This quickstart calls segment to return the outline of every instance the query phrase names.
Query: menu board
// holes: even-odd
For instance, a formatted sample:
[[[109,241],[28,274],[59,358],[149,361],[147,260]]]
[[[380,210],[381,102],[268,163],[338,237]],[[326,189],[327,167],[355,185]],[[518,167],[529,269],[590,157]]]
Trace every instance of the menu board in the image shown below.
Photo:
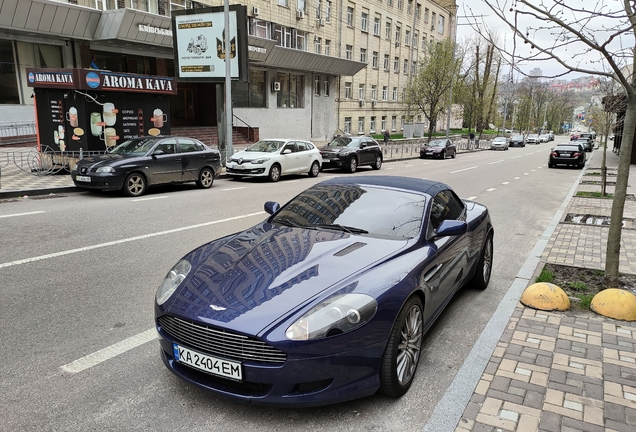
[[[148,135],[154,136],[170,134],[170,104],[168,96],[147,94],[130,94],[111,92],[97,92],[93,93],[71,90],[35,89],[40,143],[56,151],[107,151],[128,139]]]

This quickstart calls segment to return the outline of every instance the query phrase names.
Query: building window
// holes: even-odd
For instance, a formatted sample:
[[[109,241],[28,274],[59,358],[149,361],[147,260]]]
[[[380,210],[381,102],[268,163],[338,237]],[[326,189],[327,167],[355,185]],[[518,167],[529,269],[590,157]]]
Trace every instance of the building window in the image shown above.
[[[359,92],[358,97],[360,100],[364,100],[365,98],[365,84],[359,84]]]
[[[329,96],[330,94],[329,78],[326,78],[323,83],[323,95],[325,96]]]
[[[344,133],[346,134],[350,134],[351,132],[351,117],[345,117],[344,126]]]
[[[364,134],[364,127],[365,117],[358,117],[358,134]]]
[[[318,54],[322,53],[321,52],[321,45],[322,39],[319,37],[315,37],[315,52]]]
[[[319,75],[315,75],[314,78],[314,95],[316,96],[320,96],[321,84],[321,78]]]
[[[416,19],[420,19],[421,17],[421,4],[417,4],[416,7]]]
[[[424,15],[424,23],[429,23],[429,9],[427,8],[425,8]]]
[[[405,44],[406,46],[410,46],[410,40],[411,38],[410,33],[411,33],[409,29],[405,30]]]
[[[382,131],[386,130],[386,124],[387,116],[382,116],[381,119],[381,129]]]
[[[401,119],[401,130],[404,130],[405,116],[402,116]]]
[[[13,49],[13,42],[10,40],[0,40],[0,104],[20,104],[20,94],[18,84],[18,78],[16,74],[16,68]]]
[[[419,33],[420,32],[416,30],[415,32],[414,30],[413,43],[414,49],[418,49]]]
[[[393,0],[387,0],[387,4],[388,6],[392,6],[393,4]]]
[[[267,21],[250,18],[249,23],[249,28],[248,30],[249,34],[255,36],[266,39],[271,39],[271,33],[268,31],[270,28]]]
[[[376,131],[376,116],[372,116],[370,122],[370,131],[371,133],[375,133]]]
[[[361,31],[367,32],[368,30],[368,13],[364,12],[362,12],[361,15]]]
[[[272,23],[273,32],[271,29],[272,39],[276,40],[276,45],[284,47],[297,49],[303,51],[307,50],[306,39],[306,32]]]
[[[325,40],[325,55],[328,56],[330,55],[330,40]]]
[[[397,87],[393,87],[392,95],[392,99],[393,101],[397,101],[398,99],[398,91]]]
[[[395,30],[395,40],[396,44],[400,44],[399,43],[401,39],[401,27],[400,27],[396,25]]]
[[[306,10],[306,5],[305,0],[297,0],[297,9],[302,11],[305,12]]]
[[[366,49],[362,48],[360,50],[360,62],[365,63],[367,62],[367,56]]]
[[[278,5],[286,7],[288,7],[288,0],[278,0]]]
[[[394,57],[394,63],[393,68],[395,73],[399,73],[399,57]]]
[[[424,35],[422,37],[422,50],[426,50],[427,46],[427,35],[425,32]]]
[[[437,13],[433,12],[431,14],[431,30],[435,30],[436,18],[436,14]]]
[[[346,45],[346,59],[348,60],[352,60],[352,45]]]
[[[397,0],[397,5],[399,10],[403,10],[403,6],[404,0]]]
[[[377,85],[372,85],[371,88],[371,98],[372,100],[376,100],[377,98]]]
[[[388,99],[388,86],[383,86],[382,95],[382,99],[383,101],[387,101]]]
[[[352,7],[347,7],[347,24],[349,27],[353,27],[354,23],[353,24],[354,10]]]
[[[408,74],[408,59],[404,59],[403,72],[404,74]]]
[[[385,71],[389,71],[389,56],[390,55],[386,54],[384,56],[384,62],[383,67]]]
[[[352,90],[352,86],[351,82],[345,82],[345,99],[351,99],[352,93],[351,95]]]
[[[413,8],[413,0],[408,0],[407,9],[407,14],[410,15],[412,14]]]
[[[131,0],[131,8],[137,10],[148,12],[149,12],[149,0]],[[75,1],[75,4],[77,4],[77,1]]]
[[[331,20],[331,10],[332,6],[331,5],[331,1],[327,1],[326,4],[326,11],[325,18],[326,22],[330,22]]]
[[[244,83],[237,81],[232,81],[232,94],[233,106],[238,107],[264,108],[268,105],[266,104],[268,92],[267,81],[266,77],[267,77],[266,71],[249,69],[249,79],[248,83]]]
[[[390,40],[391,30],[391,22],[389,21],[387,21],[385,25],[385,38],[388,40]]]
[[[380,34],[380,25],[381,21],[380,17],[375,17],[374,20],[374,27],[373,31],[374,35],[379,36]]]
[[[392,116],[391,123],[391,127],[392,131],[396,131],[397,117],[398,116]]]
[[[321,14],[322,0],[316,0],[316,19],[320,19],[321,18]]]
[[[441,15],[439,15],[438,18],[438,26],[437,30],[439,34],[444,34],[444,31],[445,17]]]
[[[417,74],[417,61],[412,61],[412,74],[415,75]]]
[[[277,92],[277,108],[304,108],[304,76],[299,74],[277,73],[277,81],[281,83],[281,90]]]
[[[374,51],[373,50],[372,57],[372,67],[375,69],[379,68],[378,67],[378,52]]]

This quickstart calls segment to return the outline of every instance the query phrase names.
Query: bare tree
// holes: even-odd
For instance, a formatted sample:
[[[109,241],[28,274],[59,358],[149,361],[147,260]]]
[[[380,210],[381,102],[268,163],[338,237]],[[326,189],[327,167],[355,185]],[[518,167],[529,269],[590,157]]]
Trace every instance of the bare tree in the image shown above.
[[[633,73],[625,67],[635,63],[636,17],[634,13],[636,0],[598,0],[594,2],[574,2],[562,0],[483,0],[489,7],[511,30],[515,37],[514,41],[520,40],[532,49],[528,55],[518,55],[515,44],[511,53],[504,46],[503,51],[517,60],[541,61],[552,60],[561,65],[565,72],[553,76],[564,75],[572,71],[610,78],[619,83],[625,93],[626,107],[620,155],[606,251],[605,278],[605,287],[618,286],[619,278],[619,265],[622,224],[634,135],[636,127],[636,84]],[[476,27],[487,29],[480,32],[484,37],[488,37],[487,25],[474,23]]]

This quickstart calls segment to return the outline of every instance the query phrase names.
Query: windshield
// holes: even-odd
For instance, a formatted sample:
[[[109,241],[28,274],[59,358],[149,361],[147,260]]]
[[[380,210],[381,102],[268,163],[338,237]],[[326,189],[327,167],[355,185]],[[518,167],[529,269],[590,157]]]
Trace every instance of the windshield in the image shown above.
[[[523,136],[519,135],[516,135],[511,138],[514,140],[523,140]]]
[[[272,153],[278,151],[284,143],[283,141],[268,140],[270,141],[259,141],[246,149],[246,151],[251,152],[268,152]]]
[[[432,140],[428,145],[428,146],[433,147],[445,147],[446,143],[444,140]]]
[[[367,231],[369,235],[390,238],[408,239],[417,236],[421,229],[427,197],[419,194],[380,188],[371,186],[346,184],[348,185],[317,185],[301,193],[284,206],[270,222],[276,224],[319,229],[336,224],[350,228],[352,233],[359,230]]]
[[[498,137],[493,139],[494,142],[506,142],[506,138],[502,137]]]
[[[348,137],[338,137],[328,144],[328,147],[359,147],[359,141],[356,139]]]
[[[530,134],[529,137],[534,138],[538,138],[538,135],[536,134]]]
[[[141,138],[143,139],[134,139],[125,141],[114,148],[110,152],[111,154],[128,155],[144,155],[157,143],[156,139]]]

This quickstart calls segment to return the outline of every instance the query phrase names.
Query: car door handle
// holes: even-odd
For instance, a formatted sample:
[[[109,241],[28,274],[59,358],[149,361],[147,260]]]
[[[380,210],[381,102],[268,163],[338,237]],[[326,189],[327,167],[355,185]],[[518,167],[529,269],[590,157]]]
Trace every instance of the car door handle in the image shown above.
[[[428,283],[429,280],[440,270],[443,265],[440,263],[432,269],[427,272],[424,277],[424,282]]]

